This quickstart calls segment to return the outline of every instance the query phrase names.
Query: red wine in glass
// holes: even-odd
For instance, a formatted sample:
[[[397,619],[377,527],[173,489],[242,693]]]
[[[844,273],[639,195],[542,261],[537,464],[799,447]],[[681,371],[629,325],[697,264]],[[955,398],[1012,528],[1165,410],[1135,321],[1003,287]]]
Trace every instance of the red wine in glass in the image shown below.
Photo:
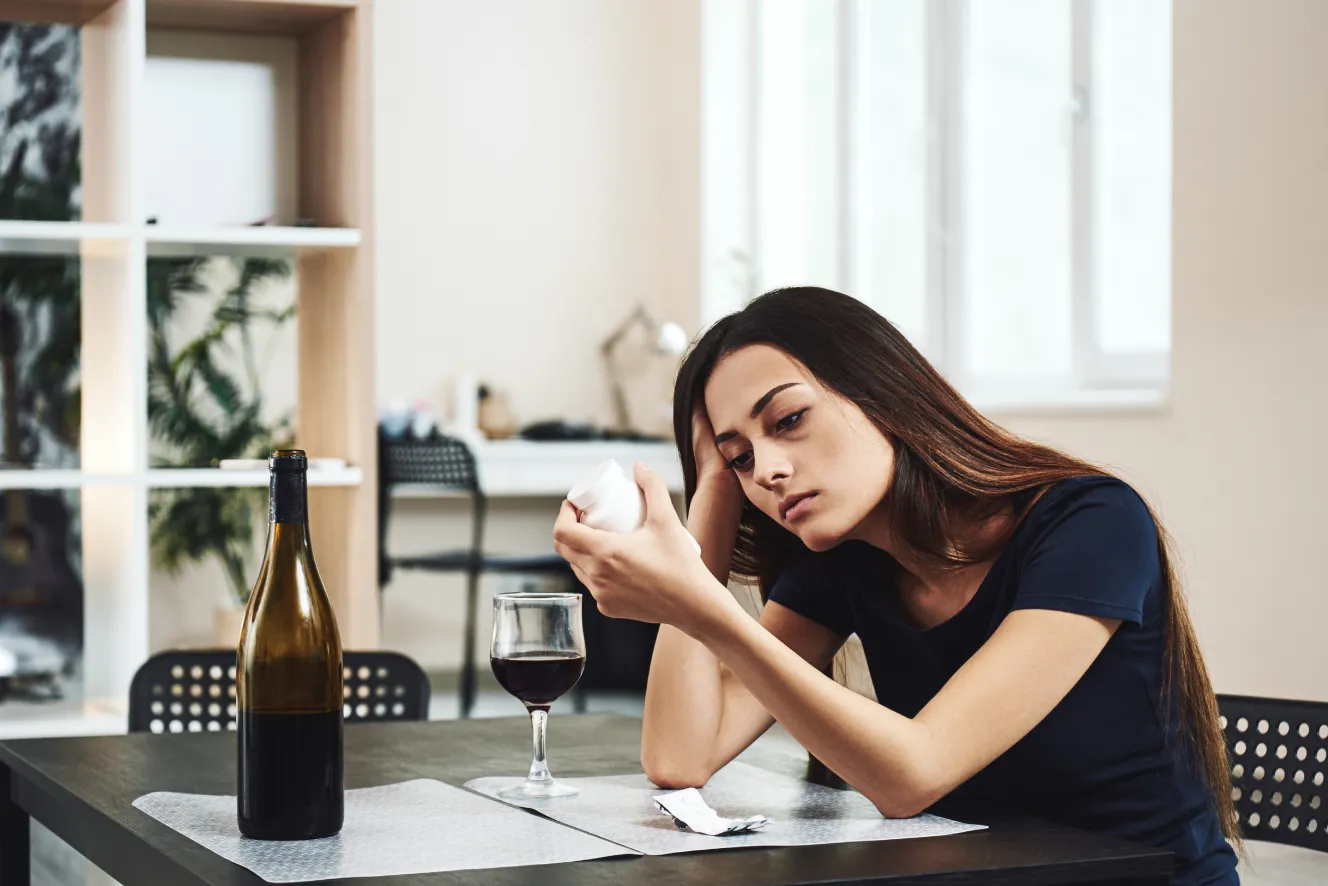
[[[500,658],[491,658],[491,667],[498,681],[507,692],[522,701],[528,708],[548,710],[556,700],[573,688],[580,678],[584,669],[585,659],[582,655],[562,653],[523,652]]]
[[[581,618],[582,597],[577,593],[519,593],[496,595],[493,599],[494,615],[490,657],[493,672],[503,688],[526,705],[532,723],[533,757],[527,780],[500,792],[503,797],[546,799],[574,795],[579,789],[555,781],[549,772],[546,753],[549,708],[578,682],[584,669],[586,650]]]

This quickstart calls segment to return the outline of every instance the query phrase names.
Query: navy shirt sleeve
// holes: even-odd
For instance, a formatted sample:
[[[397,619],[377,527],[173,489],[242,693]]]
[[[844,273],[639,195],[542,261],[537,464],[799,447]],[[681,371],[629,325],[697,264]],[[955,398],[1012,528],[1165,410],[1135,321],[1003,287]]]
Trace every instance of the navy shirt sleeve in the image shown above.
[[[1142,626],[1145,600],[1160,580],[1157,529],[1144,502],[1127,484],[1114,478],[1094,477],[1072,481],[1046,494],[1056,497],[1035,508],[1029,519],[1037,520],[1024,551],[1020,551],[1018,589],[1011,609],[1048,609],[1116,619]]]
[[[833,564],[837,557],[836,550],[824,553],[809,555],[787,567],[780,575],[767,598],[845,637],[855,633],[855,621],[847,587]]]

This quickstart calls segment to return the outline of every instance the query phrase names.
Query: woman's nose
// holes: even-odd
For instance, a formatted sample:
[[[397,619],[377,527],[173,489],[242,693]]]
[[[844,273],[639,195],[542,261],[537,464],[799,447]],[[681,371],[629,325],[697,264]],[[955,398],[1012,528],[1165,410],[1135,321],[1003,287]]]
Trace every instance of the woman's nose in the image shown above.
[[[771,450],[764,453],[753,453],[756,460],[756,469],[755,474],[758,485],[767,490],[772,490],[776,484],[787,481],[791,477],[792,469],[788,461],[779,450]]]

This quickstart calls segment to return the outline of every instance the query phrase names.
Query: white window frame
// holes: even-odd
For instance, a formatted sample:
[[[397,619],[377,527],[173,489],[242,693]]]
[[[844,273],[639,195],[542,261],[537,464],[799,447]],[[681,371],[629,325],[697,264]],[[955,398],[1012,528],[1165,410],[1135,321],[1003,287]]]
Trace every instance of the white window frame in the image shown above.
[[[1072,127],[1072,375],[1017,388],[984,388],[964,364],[963,314],[965,298],[962,161],[966,16],[972,0],[929,0],[927,7],[927,209],[928,245],[927,340],[915,344],[966,393],[997,408],[1157,406],[1164,401],[1169,383],[1170,352],[1106,353],[1099,346],[1094,238],[1093,22],[1096,0],[1072,0],[1072,82],[1067,84],[1067,125]],[[706,325],[756,297],[761,257],[757,191],[761,158],[756,141],[760,126],[756,87],[759,69],[761,0],[703,0],[702,135],[702,320]],[[840,143],[837,198],[841,230],[850,233],[839,240],[839,288],[851,294],[863,291],[854,233],[860,223],[854,187],[858,166],[856,129],[862,121],[855,75],[858,4],[873,0],[815,0],[836,5],[839,25]]]

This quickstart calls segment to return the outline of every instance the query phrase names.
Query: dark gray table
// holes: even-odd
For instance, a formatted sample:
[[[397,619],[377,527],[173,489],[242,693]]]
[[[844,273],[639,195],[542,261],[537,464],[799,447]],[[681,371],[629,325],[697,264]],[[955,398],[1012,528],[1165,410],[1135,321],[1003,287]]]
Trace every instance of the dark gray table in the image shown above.
[[[1171,854],[1071,829],[1026,820],[993,822],[988,830],[947,837],[775,849],[752,849],[591,861],[571,864],[348,880],[346,886],[471,886],[580,886],[584,884],[785,886],[791,884],[1061,884],[1160,886],[1170,883]],[[221,794],[234,792],[235,754],[233,733],[203,733],[25,740],[0,743],[0,885],[13,886],[29,883],[29,816],[35,818],[125,886],[257,886],[264,882],[132,807],[134,798],[158,790]],[[477,776],[523,772],[529,761],[529,727],[522,719],[397,724],[365,724],[346,727],[346,787],[366,787],[428,776],[458,786]],[[557,775],[584,776],[638,772],[639,719],[612,715],[555,718],[551,724],[551,763]],[[743,759],[765,768],[800,776],[806,773],[806,757],[780,748],[758,746]]]

